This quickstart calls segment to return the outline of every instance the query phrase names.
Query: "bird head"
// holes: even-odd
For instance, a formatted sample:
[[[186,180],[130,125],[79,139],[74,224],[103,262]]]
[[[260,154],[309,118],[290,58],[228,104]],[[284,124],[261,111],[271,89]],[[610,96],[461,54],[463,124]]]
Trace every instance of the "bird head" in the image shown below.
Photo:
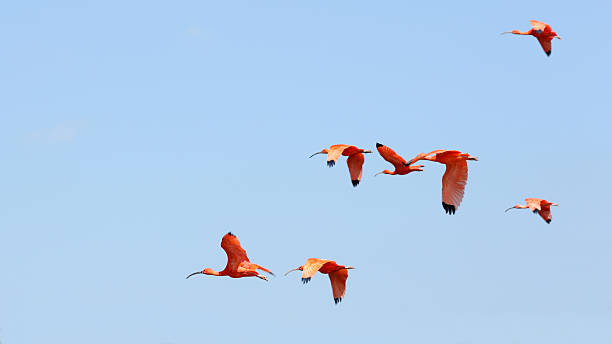
[[[301,271],[303,270],[303,266],[299,266],[299,267],[288,271],[288,272],[285,273],[285,276],[287,276],[290,272],[295,271],[299,271],[297,270]]]
[[[506,212],[510,210],[515,208],[518,209],[519,209],[521,205],[520,204],[516,204],[516,205],[509,208],[504,211]]]
[[[384,170],[380,172],[375,174],[374,176],[376,176],[380,174],[387,174],[392,175],[395,173],[388,170]]]
[[[328,150],[327,149],[323,149],[322,151],[314,153],[315,154],[313,154],[308,158],[311,158],[316,155],[319,154],[327,154],[328,152]]]
[[[213,269],[209,268],[205,268],[205,269],[201,271],[195,272],[191,274],[186,277],[187,279],[192,276],[195,275],[199,274],[212,275],[217,275],[217,274]]]

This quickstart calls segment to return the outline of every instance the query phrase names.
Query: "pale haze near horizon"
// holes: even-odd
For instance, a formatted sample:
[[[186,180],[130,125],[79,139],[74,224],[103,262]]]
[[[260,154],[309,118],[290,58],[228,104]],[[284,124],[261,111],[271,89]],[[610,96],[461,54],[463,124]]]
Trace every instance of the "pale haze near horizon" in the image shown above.
[[[610,56],[612,48],[606,33],[612,7],[607,1],[521,3],[364,1],[254,2],[102,2],[61,1],[55,2],[13,2],[0,5],[0,95],[2,168],[0,174],[0,341],[4,344],[51,343],[213,343],[226,342],[275,343],[349,342],[480,343],[612,343],[612,279],[610,271],[612,234],[606,222],[610,191]],[[465,197],[455,216],[445,215],[440,203],[442,164],[426,163],[425,171],[403,176],[372,176],[392,167],[375,152],[366,156],[362,184],[353,189],[343,157],[333,169],[326,168],[323,156],[306,157],[332,144],[345,143],[373,150],[379,141],[406,157],[436,149],[457,149],[480,158],[469,164],[470,172]],[[208,267],[221,271],[227,262],[219,241],[228,230],[236,234],[252,260],[278,274],[267,283],[258,279],[197,276],[185,281],[186,274]],[[283,273],[304,263],[308,257],[328,258],[351,267],[345,300],[334,306],[328,276],[317,275],[304,287],[297,272],[284,278]],[[547,22],[564,39],[553,41],[552,55],[547,58],[534,37],[499,35],[501,31],[528,30],[531,18]],[[503,212],[526,197],[540,197],[557,203],[550,226],[528,211]]]

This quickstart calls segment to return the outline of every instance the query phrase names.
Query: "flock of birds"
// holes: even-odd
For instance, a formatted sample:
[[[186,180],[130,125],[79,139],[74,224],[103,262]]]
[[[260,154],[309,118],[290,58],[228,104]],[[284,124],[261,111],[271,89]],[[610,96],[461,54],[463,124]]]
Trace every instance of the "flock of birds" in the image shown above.
[[[427,153],[421,153],[407,161],[390,148],[377,142],[376,147],[382,158],[393,165],[394,171],[384,170],[376,174],[403,175],[418,171],[423,171],[424,165],[414,165],[417,161],[426,160],[440,163],[445,165],[446,169],[442,179],[442,206],[445,212],[450,215],[455,214],[463,198],[468,176],[468,168],[467,161],[477,161],[477,158],[456,150],[437,150]],[[267,277],[260,274],[257,269],[274,276],[271,271],[250,261],[236,236],[230,232],[223,236],[221,246],[227,255],[228,261],[224,270],[218,272],[208,268],[188,275],[187,278],[199,274],[218,276],[228,276],[233,278],[254,277],[267,281]],[[305,264],[286,272],[285,276],[293,271],[302,271],[301,279],[304,284],[308,283],[317,272],[328,275],[331,282],[333,298],[336,304],[340,302],[345,294],[348,270],[355,268],[350,266],[338,265],[335,261],[315,258],[308,258]],[[361,180],[365,155],[373,151],[361,149],[353,145],[337,144],[313,154],[310,158],[319,154],[327,154],[326,162],[328,167],[333,167],[341,156],[347,156],[347,164],[352,185],[357,188]],[[551,55],[551,42],[553,38],[560,38],[549,25],[535,20],[531,20],[532,29],[526,32],[515,30],[503,33],[509,33],[521,35],[531,35],[537,38],[547,56]],[[558,204],[537,198],[525,198],[526,205],[517,204],[507,209],[529,209],[540,216],[546,223],[550,223],[552,219],[550,207]]]

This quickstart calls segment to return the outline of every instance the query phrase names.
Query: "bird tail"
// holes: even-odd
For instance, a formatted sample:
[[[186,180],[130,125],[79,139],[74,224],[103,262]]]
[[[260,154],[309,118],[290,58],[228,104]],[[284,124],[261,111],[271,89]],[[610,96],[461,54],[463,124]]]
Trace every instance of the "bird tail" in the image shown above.
[[[259,269],[268,273],[273,276],[274,276],[276,275],[269,270],[261,266],[257,265],[257,269]]]

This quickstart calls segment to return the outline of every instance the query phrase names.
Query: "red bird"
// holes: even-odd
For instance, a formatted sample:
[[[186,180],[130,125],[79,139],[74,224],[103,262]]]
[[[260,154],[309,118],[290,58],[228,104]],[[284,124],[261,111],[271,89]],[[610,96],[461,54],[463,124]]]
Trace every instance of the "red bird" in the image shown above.
[[[517,30],[514,30],[510,32],[503,32],[502,34],[510,33],[520,35],[531,35],[537,38],[547,56],[551,56],[551,42],[553,38],[561,39],[556,32],[552,31],[550,25],[535,20],[531,20],[532,29],[526,32],[521,32]]]
[[[512,209],[524,209],[529,208],[532,212],[540,215],[545,222],[550,224],[552,219],[552,215],[550,210],[550,206],[558,206],[558,204],[549,202],[545,200],[536,198],[525,198],[526,205],[517,204],[514,206],[507,209],[506,208],[506,212]]]
[[[250,262],[245,251],[241,246],[239,241],[235,235],[229,232],[222,238],[221,246],[228,256],[228,261],[224,271],[217,272],[209,268],[205,268],[204,270],[190,274],[186,278],[190,277],[197,274],[201,274],[219,276],[228,276],[233,278],[250,277],[254,276],[267,281],[267,278],[256,271],[257,269],[262,270],[274,276],[272,272],[265,268],[256,264]]]
[[[327,154],[327,163],[328,167],[333,167],[340,156],[341,155],[348,156],[347,163],[352,184],[355,188],[358,185],[362,176],[362,168],[364,161],[364,153],[373,153],[369,150],[360,149],[354,146],[339,144],[337,145],[333,145],[328,149],[323,149],[322,151],[312,154],[310,158],[318,154]]]
[[[395,169],[394,171],[384,170],[376,174],[403,175],[413,172],[418,171],[423,171],[421,168],[425,166],[421,165],[409,165],[403,158],[390,148],[379,143],[376,143],[377,150],[384,159],[389,162],[393,165]]]
[[[285,276],[293,271],[302,270],[302,280],[303,284],[308,283],[317,271],[324,274],[328,274],[331,282],[333,296],[335,304],[341,302],[345,294],[346,285],[346,281],[348,277],[348,269],[354,269],[354,267],[346,267],[338,264],[334,261],[314,258],[309,258],[304,265],[298,267],[287,272]]]
[[[467,160],[472,160],[476,161],[479,159],[455,150],[436,150],[426,154],[421,153],[407,163],[410,164],[420,160],[426,160],[438,162],[446,165],[446,170],[442,179],[442,205],[446,213],[450,215],[454,214],[461,203],[464,193],[465,186],[467,182],[468,172]]]

